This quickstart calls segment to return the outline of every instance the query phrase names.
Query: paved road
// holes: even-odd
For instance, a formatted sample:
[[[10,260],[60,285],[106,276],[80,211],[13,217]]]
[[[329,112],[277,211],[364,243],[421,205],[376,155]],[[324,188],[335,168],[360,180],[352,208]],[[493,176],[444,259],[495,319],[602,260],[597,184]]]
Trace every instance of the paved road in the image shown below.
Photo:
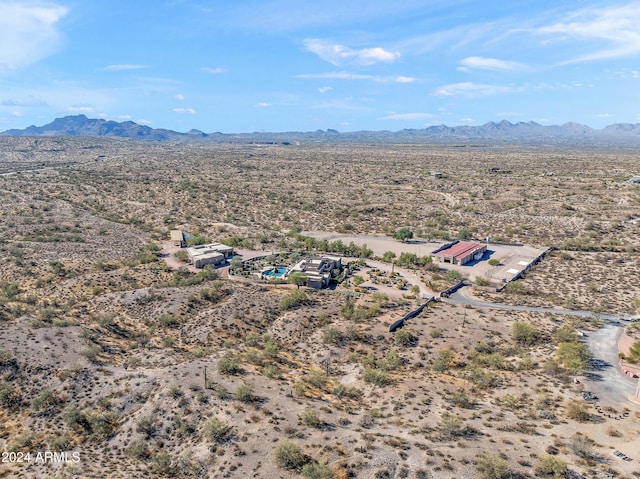
[[[454,304],[458,304],[469,305],[477,307],[504,310],[508,310],[532,312],[550,313],[562,315],[569,315],[594,318],[594,313],[590,311],[573,310],[539,307],[511,305],[507,304],[487,302],[471,297],[468,293],[467,288],[463,287],[454,293],[448,298],[441,298],[441,301]],[[608,322],[616,322],[620,320],[620,315],[604,313],[600,313],[597,317]]]
[[[617,402],[622,397],[634,397],[638,380],[623,374],[618,364],[618,342],[625,325],[611,321],[603,327],[588,334],[585,341],[593,356],[591,370],[584,374],[587,378],[587,388],[605,402]]]

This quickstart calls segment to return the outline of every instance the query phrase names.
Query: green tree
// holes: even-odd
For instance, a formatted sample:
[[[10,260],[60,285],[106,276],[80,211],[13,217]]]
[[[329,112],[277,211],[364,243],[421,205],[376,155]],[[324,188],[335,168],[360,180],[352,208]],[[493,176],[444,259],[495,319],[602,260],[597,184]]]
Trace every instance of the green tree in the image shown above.
[[[355,275],[352,280],[355,286],[359,286],[363,284],[365,281],[363,277],[358,275]]]
[[[393,236],[394,239],[404,242],[409,239],[413,238],[413,233],[409,228],[403,227],[396,231]]]
[[[382,259],[383,261],[389,263],[391,263],[396,257],[396,253],[392,251],[387,251],[383,254]]]
[[[557,359],[560,364],[574,373],[577,373],[586,369],[590,355],[589,351],[586,345],[578,342],[566,342],[560,344],[555,354]]]
[[[296,288],[298,289],[307,282],[307,278],[305,274],[299,271],[295,271],[291,273],[290,273],[287,278],[287,282],[290,284],[294,284],[298,287]]]

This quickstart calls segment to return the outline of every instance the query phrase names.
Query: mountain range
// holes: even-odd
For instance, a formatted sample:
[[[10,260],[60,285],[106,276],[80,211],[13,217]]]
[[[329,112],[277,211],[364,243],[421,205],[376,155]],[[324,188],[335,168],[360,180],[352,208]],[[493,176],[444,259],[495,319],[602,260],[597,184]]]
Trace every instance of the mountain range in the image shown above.
[[[640,147],[640,124],[613,124],[601,129],[595,129],[576,123],[546,126],[535,122],[524,122],[512,123],[508,121],[490,122],[480,126],[432,126],[422,129],[405,129],[397,131],[372,131],[340,132],[332,129],[309,132],[264,132],[225,134],[217,132],[207,134],[199,130],[191,130],[185,133],[165,129],[153,128],[130,121],[119,122],[102,119],[91,119],[82,114],[55,119],[51,123],[41,126],[30,126],[24,129],[13,129],[1,132],[0,136],[91,136],[123,138],[152,141],[191,142],[222,142],[272,144],[290,144],[316,142],[391,143],[482,145],[486,146],[505,145],[551,145],[603,147]]]

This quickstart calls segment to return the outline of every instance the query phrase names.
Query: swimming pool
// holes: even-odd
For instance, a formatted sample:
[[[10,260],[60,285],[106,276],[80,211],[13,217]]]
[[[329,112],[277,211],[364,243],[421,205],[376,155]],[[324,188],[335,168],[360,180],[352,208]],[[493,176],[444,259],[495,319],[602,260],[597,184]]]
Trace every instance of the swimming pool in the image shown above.
[[[287,271],[287,267],[277,267],[273,268],[270,268],[262,272],[262,275],[268,277],[274,277],[281,278],[285,275]]]

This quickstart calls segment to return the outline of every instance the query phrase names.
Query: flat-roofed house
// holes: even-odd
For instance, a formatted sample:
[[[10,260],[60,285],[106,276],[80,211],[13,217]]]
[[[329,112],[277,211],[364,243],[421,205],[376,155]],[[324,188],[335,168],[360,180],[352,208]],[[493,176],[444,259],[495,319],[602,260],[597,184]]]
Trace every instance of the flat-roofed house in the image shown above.
[[[170,239],[172,243],[174,246],[178,246],[181,248],[183,248],[187,246],[184,233],[182,230],[171,230],[170,233]]]
[[[187,248],[187,254],[192,264],[197,268],[201,268],[208,264],[217,265],[225,263],[227,259],[233,256],[234,252],[233,247],[232,247],[218,243],[210,243],[212,244],[199,245]]]
[[[329,286],[331,278],[331,270],[342,268],[342,258],[334,256],[323,256],[321,257],[308,257],[302,260],[292,267],[289,273],[296,271],[303,273],[307,278],[306,286],[318,289]]]
[[[475,242],[459,242],[435,254],[436,260],[440,262],[461,265],[463,265],[473,260],[480,260],[487,248],[486,245]]]

